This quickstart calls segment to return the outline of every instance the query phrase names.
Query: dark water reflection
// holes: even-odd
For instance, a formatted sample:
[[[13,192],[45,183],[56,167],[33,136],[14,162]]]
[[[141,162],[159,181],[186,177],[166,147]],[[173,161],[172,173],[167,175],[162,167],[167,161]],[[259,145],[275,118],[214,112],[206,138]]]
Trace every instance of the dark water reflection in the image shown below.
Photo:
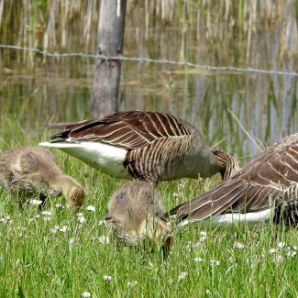
[[[258,148],[248,137],[235,119],[233,113],[251,137],[261,144],[269,144],[284,136],[298,131],[298,81],[296,76],[276,75],[269,75],[254,73],[224,73],[201,71],[178,66],[161,65],[130,62],[124,62],[119,107],[122,110],[134,109],[163,111],[172,113],[186,119],[202,129],[203,134],[210,145],[217,145],[240,156],[255,154]],[[90,103],[95,62],[93,59],[81,58],[46,59],[46,63],[39,57],[35,58],[33,67],[27,62],[18,63],[17,59],[7,59],[9,50],[1,50],[0,63],[0,107],[1,131],[6,130],[4,118],[16,121],[27,131],[36,130],[42,133],[44,124],[50,121],[70,121],[91,118]],[[214,40],[203,37],[198,40],[195,32],[190,30],[183,33],[175,27],[160,32],[137,29],[128,21],[126,36],[126,48],[125,55],[188,60],[200,64],[219,66],[251,67],[289,71],[298,71],[297,50],[291,45],[298,41],[296,35],[282,45],[278,39],[279,31],[268,31],[265,27],[255,31],[248,46],[246,41],[233,42],[222,39]],[[288,46],[286,54],[281,55],[281,48]],[[70,49],[80,51],[80,48]]]

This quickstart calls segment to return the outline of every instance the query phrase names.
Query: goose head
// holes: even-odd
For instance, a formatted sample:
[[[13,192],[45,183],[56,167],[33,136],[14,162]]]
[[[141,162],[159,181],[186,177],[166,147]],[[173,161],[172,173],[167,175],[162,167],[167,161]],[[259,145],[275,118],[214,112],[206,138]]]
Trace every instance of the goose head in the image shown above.
[[[77,211],[82,205],[85,199],[85,192],[82,186],[73,178],[69,176],[65,175],[61,175],[57,177],[56,178],[54,182],[50,183],[50,187],[54,192],[58,192],[62,193],[64,197],[65,197],[69,208],[73,211]]]
[[[216,159],[216,162],[220,170],[219,171],[223,180],[227,179],[240,169],[240,168],[237,161],[228,154],[222,151],[218,150],[211,150],[211,151],[214,155]]]
[[[140,228],[139,234],[144,235],[144,237],[149,239],[154,243],[161,245],[161,249],[164,257],[167,258],[168,254],[173,243],[173,238],[171,234],[171,230],[168,222],[167,222],[163,219],[157,216],[152,217],[146,219],[146,220],[141,223]]]

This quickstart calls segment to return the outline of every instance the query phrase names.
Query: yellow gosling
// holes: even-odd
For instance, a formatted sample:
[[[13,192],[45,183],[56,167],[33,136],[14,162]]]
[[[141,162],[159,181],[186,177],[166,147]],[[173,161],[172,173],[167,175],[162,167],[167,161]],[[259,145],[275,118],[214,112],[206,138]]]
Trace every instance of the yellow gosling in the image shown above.
[[[65,196],[69,208],[75,211],[82,205],[85,198],[85,193],[83,187],[73,178],[64,174],[55,162],[51,154],[45,150],[39,147],[34,147],[30,148],[15,149],[8,151],[0,152],[0,185],[9,191],[14,194],[19,194],[19,196],[22,201],[31,197],[38,192],[42,197],[57,196],[61,194]]]
[[[122,185],[112,195],[108,207],[108,213],[106,217],[106,225],[121,239],[127,244],[135,246],[139,244],[147,238],[155,243],[159,243],[163,245],[163,248],[169,250],[172,243],[172,237],[170,234],[170,229],[168,225],[159,215],[163,213],[164,209],[161,196],[158,192],[154,190],[154,185],[151,183],[139,181],[134,181],[130,182],[127,182]]]

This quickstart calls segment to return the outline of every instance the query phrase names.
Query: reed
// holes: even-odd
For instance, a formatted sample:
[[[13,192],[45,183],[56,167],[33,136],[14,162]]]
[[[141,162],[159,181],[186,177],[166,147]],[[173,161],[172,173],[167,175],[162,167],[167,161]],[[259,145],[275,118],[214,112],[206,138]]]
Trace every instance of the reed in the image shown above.
[[[152,1],[146,0],[145,2],[128,0],[127,28],[133,28],[138,32],[145,32],[144,46],[148,47],[147,43],[153,33],[159,35],[165,32],[169,33],[168,28],[175,28],[179,46],[175,47],[177,50],[182,48],[187,39],[199,44],[204,40],[209,44],[219,39],[227,49],[236,42],[242,43],[243,60],[248,63],[253,59],[252,49],[258,38],[258,28],[263,25],[269,32],[275,32],[276,42],[283,44],[277,50],[279,55],[291,55],[296,51],[298,42],[296,21],[297,15],[297,5],[296,1],[277,2],[269,0],[262,1],[254,0],[244,1],[228,0],[215,2],[210,0],[202,1],[182,1],[164,0]],[[21,1],[0,1],[0,44],[17,44],[25,46],[35,46],[45,50],[54,51],[79,51],[83,50],[95,53],[96,47],[96,36],[100,1],[93,0],[89,1],[66,1],[25,0]],[[33,64],[33,55],[29,53],[19,53],[20,59],[30,59]],[[131,51],[130,34],[126,34],[126,41],[125,52]],[[161,53],[156,53],[155,57],[162,57]]]

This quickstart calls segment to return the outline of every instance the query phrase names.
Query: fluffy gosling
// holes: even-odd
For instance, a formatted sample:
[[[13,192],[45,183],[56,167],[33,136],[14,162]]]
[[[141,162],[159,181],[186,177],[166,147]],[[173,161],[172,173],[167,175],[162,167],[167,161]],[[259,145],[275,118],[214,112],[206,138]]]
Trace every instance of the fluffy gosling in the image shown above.
[[[69,208],[74,211],[80,208],[85,198],[85,193],[83,187],[73,178],[64,174],[60,168],[55,163],[51,154],[45,150],[39,147],[34,147],[30,148],[26,148],[10,150],[11,151],[0,152],[0,185],[14,194],[18,193],[21,200],[27,199],[35,193],[39,193],[41,197],[56,196],[60,195],[62,193],[66,199]]]
[[[164,212],[161,195],[156,191],[154,191],[154,187],[152,183],[140,181],[133,181],[131,182],[127,182],[120,186],[112,195],[108,205],[108,213],[105,218],[107,227],[111,229],[117,236],[127,244],[135,246],[141,243],[144,239],[148,238],[154,242],[163,244],[163,250],[167,253],[172,243],[172,237],[170,234],[170,229],[166,222],[158,216]]]

